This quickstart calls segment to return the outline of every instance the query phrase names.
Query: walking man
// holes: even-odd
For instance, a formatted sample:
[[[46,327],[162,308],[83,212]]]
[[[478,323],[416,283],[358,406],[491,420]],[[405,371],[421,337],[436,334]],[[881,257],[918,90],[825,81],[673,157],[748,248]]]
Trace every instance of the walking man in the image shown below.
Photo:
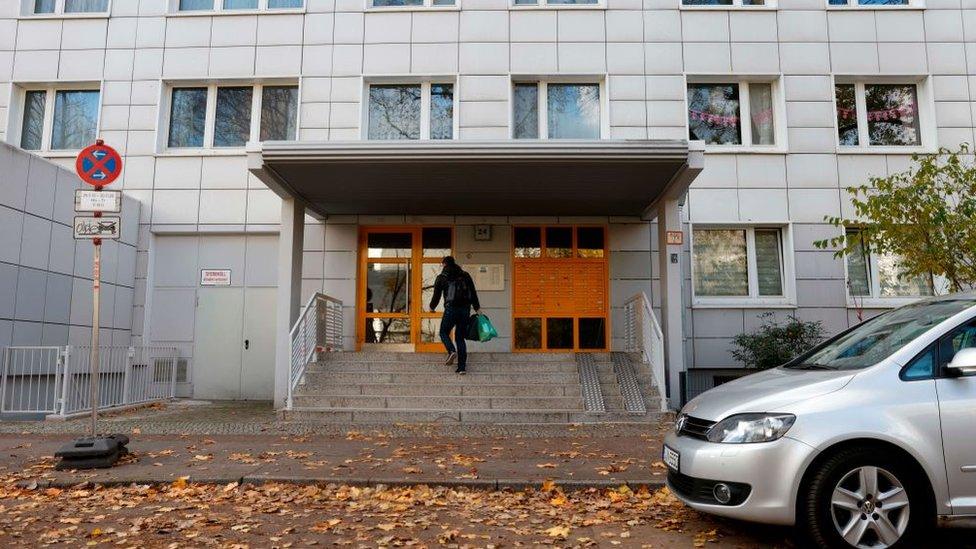
[[[447,256],[442,259],[443,270],[435,279],[433,296],[430,305],[430,311],[435,311],[443,294],[444,302],[444,310],[439,334],[448,354],[446,364],[451,365],[457,362],[457,374],[465,375],[467,355],[465,337],[468,331],[468,327],[472,306],[476,313],[481,309],[475,286],[470,275],[458,266],[453,256]],[[453,328],[456,345],[451,340],[450,335]]]

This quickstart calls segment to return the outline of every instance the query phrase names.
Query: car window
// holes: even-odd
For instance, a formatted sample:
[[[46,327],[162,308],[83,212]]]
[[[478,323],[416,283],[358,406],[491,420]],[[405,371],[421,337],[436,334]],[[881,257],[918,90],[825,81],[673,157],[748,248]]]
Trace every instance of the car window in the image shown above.
[[[935,345],[931,345],[929,348],[914,359],[902,370],[901,377],[903,380],[908,381],[933,378],[935,371],[935,367],[937,360],[937,350]]]
[[[976,347],[976,320],[973,320],[949,333],[940,340],[939,367],[943,368],[949,364],[959,350],[966,348],[971,348]]]

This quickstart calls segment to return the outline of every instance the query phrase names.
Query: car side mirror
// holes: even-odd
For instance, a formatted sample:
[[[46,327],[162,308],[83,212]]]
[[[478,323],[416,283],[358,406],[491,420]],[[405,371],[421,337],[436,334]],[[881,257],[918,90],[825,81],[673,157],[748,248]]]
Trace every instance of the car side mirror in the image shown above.
[[[959,350],[955,355],[953,359],[946,367],[959,375],[971,375],[976,374],[976,348],[965,348]]]

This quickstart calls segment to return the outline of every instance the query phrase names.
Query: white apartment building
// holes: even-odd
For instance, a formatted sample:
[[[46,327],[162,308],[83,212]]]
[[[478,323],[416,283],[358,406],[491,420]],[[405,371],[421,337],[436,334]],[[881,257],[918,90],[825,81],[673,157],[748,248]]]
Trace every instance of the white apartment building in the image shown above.
[[[976,4],[971,0],[360,0],[1,0],[0,5],[0,140],[71,167],[78,150],[100,137],[124,154],[125,172],[115,186],[141,205],[131,299],[132,341],[184,345],[191,357],[182,379],[187,392],[203,398],[281,399],[288,376],[288,331],[305,299],[319,291],[343,302],[344,349],[437,350],[438,315],[424,310],[442,255],[452,254],[478,277],[482,302],[502,336],[479,350],[526,352],[617,350],[624,342],[624,306],[634,295],[647,294],[663,328],[671,404],[738,371],[729,348],[734,335],[756,328],[764,312],[822,321],[828,333],[840,332],[863,316],[939,290],[930,283],[898,280],[898,258],[861,256],[842,261],[812,243],[836,233],[823,217],[851,214],[845,187],[908,168],[912,155],[973,142],[976,71]],[[36,344],[36,325],[65,323],[57,318],[20,319],[13,303],[0,313],[0,344]],[[0,196],[0,235],[32,216]],[[71,251],[61,231],[36,245]],[[83,343],[88,333],[74,326],[63,337]],[[203,270],[218,271],[219,286],[200,277]]]

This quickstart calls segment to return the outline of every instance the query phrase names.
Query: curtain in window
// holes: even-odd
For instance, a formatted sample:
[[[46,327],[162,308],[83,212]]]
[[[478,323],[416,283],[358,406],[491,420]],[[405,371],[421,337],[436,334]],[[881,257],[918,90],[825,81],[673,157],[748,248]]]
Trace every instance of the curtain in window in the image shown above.
[[[388,140],[405,139],[420,139],[421,101],[421,85],[372,85],[369,89],[368,139]]]
[[[838,133],[838,141],[840,145],[847,146],[855,146],[859,145],[858,127],[855,86],[852,84],[844,84],[835,86],[836,110],[836,114]]]
[[[767,83],[750,83],[749,86],[751,127],[752,131],[752,145],[775,145],[775,132],[772,93],[772,85]]]
[[[886,146],[919,145],[920,141],[916,85],[865,85],[865,92],[868,129],[870,144]]]
[[[706,229],[695,229],[693,235],[694,291],[697,296],[749,296],[746,239],[746,231],[739,229],[726,230]]]
[[[430,135],[430,139],[451,139],[453,136],[453,108],[454,104],[453,95],[453,84],[431,84]]]
[[[739,89],[738,84],[690,84],[687,89],[689,128],[689,139],[704,141],[709,144],[741,144]]]
[[[777,228],[772,230],[759,229],[755,230],[755,242],[758,286],[759,296],[783,296],[782,249],[780,232]]]
[[[210,10],[214,9],[214,0],[179,0],[179,11],[185,11]]]
[[[853,230],[848,230],[846,234],[847,238],[857,242],[857,246],[854,248],[853,252],[846,257],[848,276],[848,283],[850,295],[859,297],[871,295],[871,286],[868,256],[864,243],[860,239],[859,231]]]
[[[223,0],[223,8],[227,10],[238,9],[254,9],[258,8],[258,0]]]
[[[599,85],[593,84],[549,84],[547,96],[548,104],[548,138],[580,138],[598,139],[600,135],[600,108]]]
[[[298,90],[297,86],[264,86],[262,94],[262,107],[260,141],[280,140],[295,140],[297,136],[297,124]]]
[[[206,88],[181,88],[183,89],[173,89],[171,107],[170,128],[168,142],[168,146],[176,148],[187,147],[203,147],[206,119],[207,97],[208,92]]]
[[[47,91],[28,91],[25,96],[24,114],[21,137],[21,148],[28,150],[40,150],[42,146],[44,118],[45,114]]]
[[[535,139],[539,137],[538,96],[538,84],[515,84],[513,95],[513,137],[517,139]]]
[[[80,149],[94,143],[98,116],[99,96],[99,91],[81,90],[57,91],[55,101],[51,148],[55,150]]]
[[[214,147],[243,147],[250,138],[253,89],[249,87],[222,87],[217,89],[217,97],[214,132]]]
[[[56,0],[34,0],[34,9],[33,13],[38,14],[50,13],[54,13],[56,6]]]
[[[106,12],[108,9],[108,0],[65,0],[65,13],[102,12]]]

